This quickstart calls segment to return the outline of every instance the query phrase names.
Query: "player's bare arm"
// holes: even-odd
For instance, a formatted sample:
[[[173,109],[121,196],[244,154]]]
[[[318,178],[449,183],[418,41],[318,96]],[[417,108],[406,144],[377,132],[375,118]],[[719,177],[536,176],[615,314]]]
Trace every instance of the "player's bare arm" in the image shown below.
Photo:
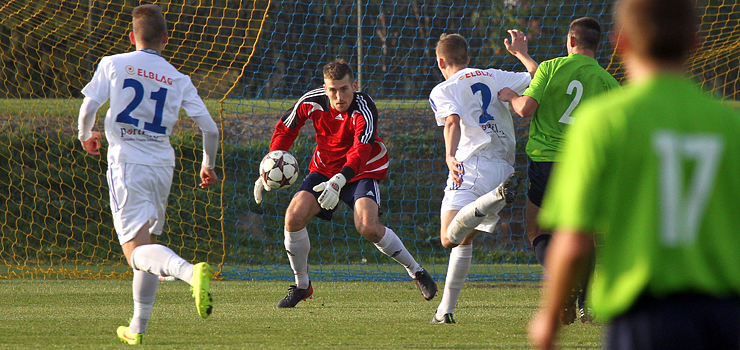
[[[503,102],[509,102],[513,110],[519,115],[524,118],[532,117],[538,106],[538,102],[533,98],[529,96],[523,95],[521,96],[511,89],[506,87],[498,92],[498,99]]]
[[[565,304],[571,302],[571,292],[578,283],[584,281],[589,271],[584,267],[589,266],[593,255],[594,243],[591,235],[582,232],[571,230],[559,230],[553,237],[546,260],[546,266],[548,266],[548,273],[543,286],[540,311],[531,322],[529,328],[529,334],[530,340],[536,349],[553,349],[557,331],[560,324],[560,315]]]
[[[462,162],[458,161],[455,157],[459,142],[461,133],[460,124],[460,118],[458,114],[453,114],[445,118],[444,134],[445,142],[445,147],[446,163],[450,172],[453,182],[458,185],[462,184],[461,176],[464,172],[461,170]]]
[[[528,49],[527,36],[523,32],[513,29],[515,30],[507,30],[511,36],[511,41],[508,39],[504,39],[504,43],[506,48],[509,52],[520,60],[532,77],[533,77],[538,67],[538,65],[531,57],[528,53]]]

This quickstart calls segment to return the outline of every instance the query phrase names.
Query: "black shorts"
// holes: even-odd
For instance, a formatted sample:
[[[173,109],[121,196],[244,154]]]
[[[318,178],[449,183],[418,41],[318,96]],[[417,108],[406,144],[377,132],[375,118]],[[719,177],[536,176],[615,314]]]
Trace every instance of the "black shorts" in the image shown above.
[[[725,299],[699,294],[681,294],[658,299],[654,297],[642,296],[629,311],[610,321],[606,328],[604,348],[608,350],[659,349],[663,350],[684,349],[700,350],[721,349],[740,349],[740,298],[731,298]]]
[[[530,181],[530,185],[527,194],[529,200],[538,207],[541,207],[542,202],[547,186],[547,182],[548,182],[554,162],[536,162],[528,157],[528,176]]]
[[[380,206],[380,195],[377,181],[373,179],[361,179],[356,181],[347,183],[341,189],[339,197],[340,201],[345,203],[354,208],[355,201],[364,197],[370,197]],[[297,191],[306,191],[312,193],[317,200],[321,193],[314,191],[313,187],[321,183],[329,180],[329,177],[317,172],[312,172],[306,176]],[[329,210],[322,208],[320,212],[315,216],[321,219],[331,221],[333,213],[336,209],[336,206],[334,210]],[[383,214],[379,209],[379,215]]]

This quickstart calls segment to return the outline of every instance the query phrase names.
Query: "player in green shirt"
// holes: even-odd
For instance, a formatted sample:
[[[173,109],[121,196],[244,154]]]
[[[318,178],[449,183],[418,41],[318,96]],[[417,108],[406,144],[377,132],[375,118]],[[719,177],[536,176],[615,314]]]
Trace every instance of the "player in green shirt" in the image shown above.
[[[542,307],[530,325],[530,339],[538,349],[552,349],[559,323],[558,317],[572,287],[588,273],[584,269],[595,252],[596,264],[590,291],[590,303],[597,317],[608,322],[604,346],[608,349],[740,349],[740,245],[740,216],[737,212],[740,207],[740,115],[701,91],[686,76],[684,63],[697,44],[698,20],[692,0],[623,0],[618,4],[615,18],[620,30],[615,45],[626,65],[630,83],[620,95],[594,99],[582,107],[574,117],[579,120],[568,132],[559,162],[554,171],[540,217],[541,226],[556,229],[546,261],[548,272],[542,294]]]
[[[583,102],[621,86],[614,77],[598,64],[595,56],[601,37],[600,25],[594,18],[582,17],[571,22],[566,40],[568,56],[556,58],[542,63],[533,78],[527,90],[520,96],[510,89],[505,88],[498,92],[499,100],[510,102],[514,111],[524,118],[532,117],[526,150],[529,159],[528,174],[530,184],[527,194],[528,199],[525,211],[527,236],[534,249],[537,260],[544,266],[546,250],[551,236],[549,231],[542,230],[537,224],[537,218],[553,164],[557,161],[563,138],[568,127],[574,123],[575,118],[571,115]],[[575,308],[568,306],[564,312],[562,320],[564,324],[571,324],[576,318]],[[585,297],[580,297],[578,302],[582,322],[590,322],[585,304]]]

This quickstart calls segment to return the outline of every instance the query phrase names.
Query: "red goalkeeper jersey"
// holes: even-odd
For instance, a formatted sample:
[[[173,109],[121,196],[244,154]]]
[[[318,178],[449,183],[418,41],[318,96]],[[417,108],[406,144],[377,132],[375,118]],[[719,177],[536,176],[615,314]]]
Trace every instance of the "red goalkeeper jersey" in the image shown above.
[[[389,159],[386,147],[377,134],[378,111],[370,96],[361,92],[355,92],[354,97],[347,111],[339,112],[331,108],[329,99],[322,87],[310,91],[303,95],[281,119],[276,126],[271,142],[270,151],[281,150],[288,151],[297,137],[300,130],[308,119],[312,120],[316,133],[316,147],[309,168],[309,172],[318,172],[330,178],[341,171],[350,181],[366,178],[380,180],[385,179],[389,165]]]

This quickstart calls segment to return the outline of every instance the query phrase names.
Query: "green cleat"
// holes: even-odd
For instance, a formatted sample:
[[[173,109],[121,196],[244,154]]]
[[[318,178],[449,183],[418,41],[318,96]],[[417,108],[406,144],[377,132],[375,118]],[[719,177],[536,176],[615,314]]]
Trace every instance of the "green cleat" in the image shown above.
[[[435,313],[434,317],[430,320],[431,325],[432,324],[454,324],[456,323],[453,317],[453,313],[448,313],[444,315],[442,319],[438,319]]]
[[[144,345],[144,333],[129,333],[129,327],[125,326],[120,326],[117,330],[117,334],[120,340],[130,345]]]
[[[202,318],[206,318],[211,315],[213,307],[213,301],[210,289],[210,280],[212,276],[212,270],[208,263],[202,262],[193,266],[193,278],[191,284],[191,288],[196,305],[197,311]]]

